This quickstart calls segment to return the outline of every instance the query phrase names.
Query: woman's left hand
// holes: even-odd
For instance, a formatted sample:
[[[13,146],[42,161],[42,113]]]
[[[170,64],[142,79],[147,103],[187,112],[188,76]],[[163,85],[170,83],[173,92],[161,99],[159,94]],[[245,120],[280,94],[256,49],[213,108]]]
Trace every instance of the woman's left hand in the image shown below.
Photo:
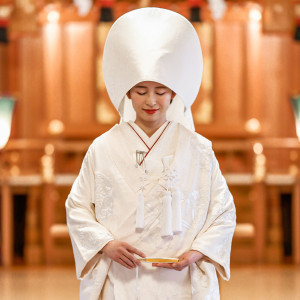
[[[179,271],[180,271],[191,264],[203,258],[204,255],[200,252],[195,250],[189,250],[178,257],[179,261],[175,263],[153,263],[152,266],[156,267],[160,267],[172,269]]]

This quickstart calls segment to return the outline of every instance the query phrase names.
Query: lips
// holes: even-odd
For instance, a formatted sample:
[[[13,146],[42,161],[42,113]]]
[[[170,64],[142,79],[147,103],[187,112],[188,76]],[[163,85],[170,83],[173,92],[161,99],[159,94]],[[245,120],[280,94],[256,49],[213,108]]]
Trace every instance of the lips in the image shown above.
[[[144,111],[148,114],[153,114],[159,110],[157,109],[144,109]]]

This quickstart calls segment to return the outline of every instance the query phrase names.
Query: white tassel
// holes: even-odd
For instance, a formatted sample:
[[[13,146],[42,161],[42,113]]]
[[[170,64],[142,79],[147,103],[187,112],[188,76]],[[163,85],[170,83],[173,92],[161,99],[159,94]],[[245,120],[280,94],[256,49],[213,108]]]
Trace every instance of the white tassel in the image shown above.
[[[165,191],[167,192],[163,195],[162,202],[163,202],[162,215],[162,222],[161,235],[164,236],[171,236],[173,235],[172,224],[172,201],[171,194],[169,191]]]
[[[139,229],[143,229],[144,227],[144,196],[142,192],[138,195],[137,207],[136,216],[136,228]]]
[[[173,232],[178,234],[178,233],[182,232],[182,221],[181,204],[181,200],[180,193],[178,189],[175,189],[172,193],[172,207],[173,217],[172,215],[173,223]]]

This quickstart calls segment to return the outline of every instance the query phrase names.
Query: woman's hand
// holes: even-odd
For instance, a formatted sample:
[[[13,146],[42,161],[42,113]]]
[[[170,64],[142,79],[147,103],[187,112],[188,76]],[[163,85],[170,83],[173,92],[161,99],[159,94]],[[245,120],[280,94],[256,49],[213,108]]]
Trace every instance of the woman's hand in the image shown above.
[[[135,258],[134,254],[136,254],[141,257],[146,257],[145,254],[128,244],[128,243],[116,240],[114,240],[109,242],[103,247],[102,252],[104,253],[110,258],[114,261],[129,269],[135,268],[137,264],[139,267],[142,263],[137,259]]]
[[[194,250],[190,250],[184,253],[178,258],[180,260],[176,263],[153,263],[152,266],[159,267],[167,268],[172,269],[179,271],[187,267],[191,264],[203,258],[204,256],[201,252]]]

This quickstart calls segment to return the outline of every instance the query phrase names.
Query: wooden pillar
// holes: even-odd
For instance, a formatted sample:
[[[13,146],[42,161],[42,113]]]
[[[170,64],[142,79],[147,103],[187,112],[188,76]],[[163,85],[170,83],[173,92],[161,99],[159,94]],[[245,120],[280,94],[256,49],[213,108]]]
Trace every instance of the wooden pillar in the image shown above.
[[[293,245],[293,253],[294,261],[296,264],[300,264],[300,177],[299,174],[295,181],[292,206],[292,225]]]
[[[257,262],[260,263],[264,262],[265,256],[266,234],[266,188],[264,182],[258,182],[254,184],[254,196],[255,194],[254,201],[255,201],[254,206],[254,215],[255,235],[255,257]]]
[[[2,187],[1,196],[2,200],[1,215],[1,223],[2,245],[2,262],[4,266],[10,266],[13,261],[13,206],[11,192],[9,184],[5,179],[2,183]]]
[[[262,62],[262,43],[261,24],[258,22],[249,22],[245,27],[245,37],[246,41],[245,52],[245,100],[242,101],[245,107],[243,113],[243,117],[245,118],[245,122],[255,117],[262,125],[263,121],[263,94],[262,85],[263,87],[262,67],[263,63]]]
[[[26,225],[25,238],[25,247],[24,251],[25,259],[25,263],[30,265],[37,264],[41,264],[43,260],[42,254],[43,256],[42,234],[40,225],[42,221],[42,217],[40,213],[40,203],[42,199],[41,194],[40,196],[41,190],[41,186],[30,186],[27,202],[26,217],[26,222],[25,227]]]
[[[41,158],[42,170],[42,174],[44,183],[42,189],[43,187],[42,198],[42,224],[43,242],[45,259],[46,263],[51,263],[53,256],[53,242],[50,231],[54,218],[55,191],[54,184],[54,144],[47,144],[45,147],[45,155]]]
[[[54,254],[53,251],[54,249],[53,244],[53,240],[51,234],[51,226],[53,222],[54,216],[54,211],[53,207],[55,200],[54,195],[55,197],[55,192],[54,187],[52,183],[46,183],[43,187],[42,213],[42,217],[43,229],[42,228],[43,236],[43,241],[45,262],[50,265],[53,261]]]
[[[42,30],[42,45],[44,61],[44,65],[43,68],[44,72],[43,76],[44,80],[44,106],[46,113],[46,117],[45,123],[46,127],[50,121],[54,119],[62,120],[64,113],[63,109],[64,97],[64,92],[65,78],[63,72],[64,67],[63,46],[63,30],[60,24],[51,23],[44,26]]]
[[[8,78],[7,78],[8,60],[8,46],[0,43],[0,93],[7,92],[7,88],[8,84],[7,85]]]

